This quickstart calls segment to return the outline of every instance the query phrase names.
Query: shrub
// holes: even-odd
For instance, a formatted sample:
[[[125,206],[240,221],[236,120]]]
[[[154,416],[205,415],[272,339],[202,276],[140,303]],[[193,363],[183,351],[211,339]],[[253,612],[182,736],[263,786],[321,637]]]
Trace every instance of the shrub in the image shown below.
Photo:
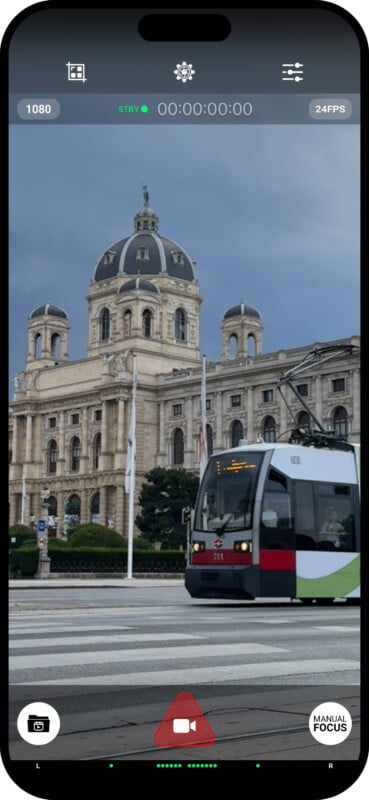
[[[13,550],[23,546],[23,544],[27,543],[37,545],[37,537],[36,532],[33,528],[20,524],[16,524],[9,527],[9,549]],[[12,541],[13,538],[16,541]]]
[[[90,547],[117,548],[125,550],[128,548],[128,539],[122,536],[115,531],[106,527],[93,523],[88,523],[74,528],[68,535],[68,544],[73,547]],[[145,539],[137,537],[133,542],[133,546],[135,550],[153,550],[152,545]]]

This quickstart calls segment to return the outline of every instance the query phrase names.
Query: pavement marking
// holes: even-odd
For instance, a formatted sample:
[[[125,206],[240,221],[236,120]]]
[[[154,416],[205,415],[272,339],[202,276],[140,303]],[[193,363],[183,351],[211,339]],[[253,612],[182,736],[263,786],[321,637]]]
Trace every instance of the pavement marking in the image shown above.
[[[123,664],[134,661],[137,666],[142,660],[163,661],[180,658],[184,659],[203,658],[208,661],[210,657],[223,657],[239,655],[285,653],[290,651],[282,648],[263,645],[255,643],[218,644],[212,645],[206,644],[190,646],[192,645],[139,649],[117,649],[104,651],[80,652],[69,653],[59,652],[47,654],[37,654],[17,656],[9,656],[9,666],[11,670],[28,670],[40,668],[44,669],[49,667],[60,668],[66,666],[84,666],[90,664],[103,664],[117,662]]]
[[[50,632],[57,633],[64,633],[81,631],[85,631],[88,633],[101,630],[101,631],[105,632],[109,630],[121,631],[126,630],[134,630],[136,626],[128,626],[116,624],[110,625],[105,625],[101,623],[98,625],[90,625],[92,626],[85,625],[79,626],[75,625],[63,626],[54,626],[49,623],[42,626],[12,627],[10,627],[9,632],[11,637],[23,634],[29,634],[34,633],[41,634]]]
[[[360,627],[352,626],[327,625],[325,626],[314,626],[315,629],[320,630],[331,632],[343,633],[360,632]]]
[[[24,685],[36,684],[43,685],[79,685],[83,686],[90,685],[159,686],[165,686],[172,685],[179,686],[203,684],[212,684],[220,682],[230,684],[236,681],[247,681],[263,678],[275,678],[279,676],[313,675],[358,670],[361,662],[341,659],[304,660],[291,663],[276,661],[276,662],[233,665],[213,667],[203,667],[183,669],[163,670],[125,674],[101,675],[77,678],[67,678],[21,682]]]
[[[199,635],[176,633],[134,633],[130,634],[119,634],[88,636],[89,635],[77,636],[66,636],[42,638],[22,639],[10,642],[10,650],[16,649],[43,647],[42,648],[57,646],[74,646],[96,644],[135,642],[152,642],[183,640],[204,639],[205,637]]]

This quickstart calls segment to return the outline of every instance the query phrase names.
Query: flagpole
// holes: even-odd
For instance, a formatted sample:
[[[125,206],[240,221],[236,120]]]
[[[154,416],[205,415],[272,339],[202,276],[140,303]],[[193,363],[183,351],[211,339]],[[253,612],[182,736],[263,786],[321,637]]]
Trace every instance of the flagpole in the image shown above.
[[[201,396],[200,401],[201,417],[200,440],[200,451],[199,476],[201,480],[206,468],[208,458],[207,445],[207,428],[206,405],[206,357],[204,354],[203,359],[201,387]]]
[[[132,389],[131,416],[128,447],[127,454],[126,477],[126,489],[129,493],[128,532],[127,570],[127,578],[132,580],[133,556],[133,537],[134,515],[134,509],[136,454],[136,385],[137,381],[136,366],[136,357],[134,354],[133,359],[133,380]]]

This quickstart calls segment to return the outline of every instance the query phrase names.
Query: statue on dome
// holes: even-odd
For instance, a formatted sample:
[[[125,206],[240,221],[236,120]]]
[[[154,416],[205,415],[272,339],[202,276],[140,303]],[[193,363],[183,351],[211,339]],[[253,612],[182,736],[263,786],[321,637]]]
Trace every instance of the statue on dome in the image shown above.
[[[147,186],[142,184],[142,188],[144,201],[144,205],[147,206],[149,205],[149,194]]]

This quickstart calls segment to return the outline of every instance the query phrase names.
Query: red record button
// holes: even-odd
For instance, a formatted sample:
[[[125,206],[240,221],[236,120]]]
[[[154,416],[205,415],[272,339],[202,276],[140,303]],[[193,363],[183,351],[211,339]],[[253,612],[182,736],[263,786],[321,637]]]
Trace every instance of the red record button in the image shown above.
[[[192,746],[209,746],[213,744],[215,740],[215,735],[196,702],[190,693],[186,692],[178,694],[156,731],[154,735],[154,741],[159,746],[177,746],[181,747]]]

